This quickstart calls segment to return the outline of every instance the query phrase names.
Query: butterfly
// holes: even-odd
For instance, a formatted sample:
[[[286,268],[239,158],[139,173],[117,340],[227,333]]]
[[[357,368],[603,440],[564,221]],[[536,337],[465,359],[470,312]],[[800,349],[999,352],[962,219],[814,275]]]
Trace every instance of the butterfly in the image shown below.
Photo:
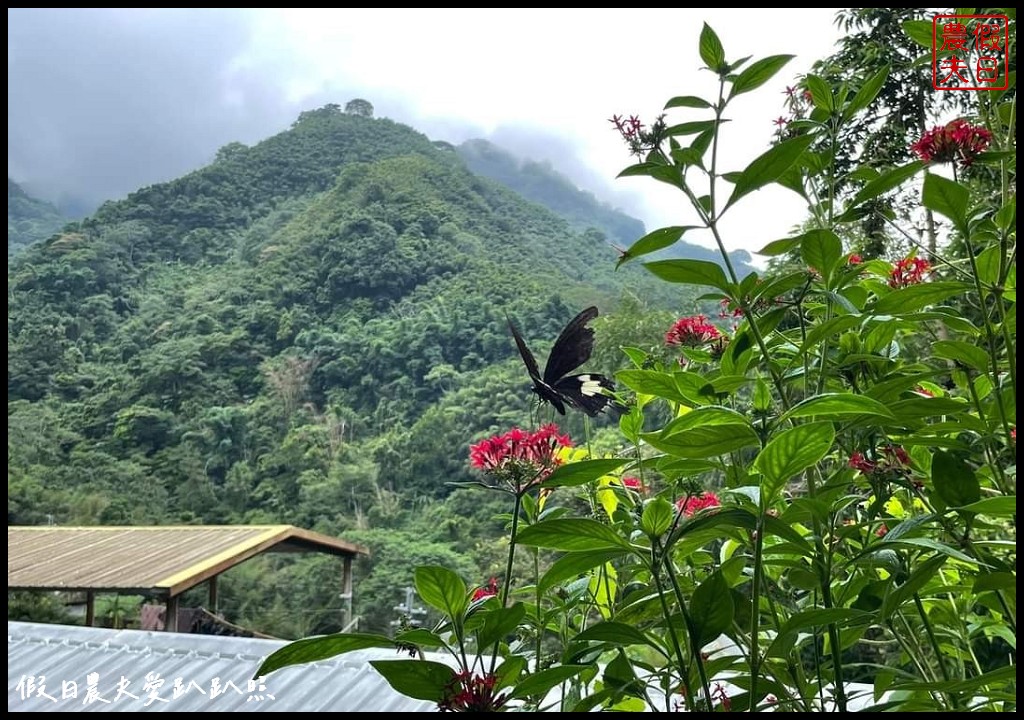
[[[532,389],[542,400],[550,403],[560,414],[564,415],[566,406],[581,410],[593,418],[603,411],[613,400],[609,393],[614,390],[613,382],[603,375],[590,373],[569,375],[589,359],[593,350],[594,331],[586,325],[598,315],[598,308],[590,307],[580,312],[563,330],[553,345],[542,376],[536,360],[513,322],[508,318],[509,327],[533,383]]]

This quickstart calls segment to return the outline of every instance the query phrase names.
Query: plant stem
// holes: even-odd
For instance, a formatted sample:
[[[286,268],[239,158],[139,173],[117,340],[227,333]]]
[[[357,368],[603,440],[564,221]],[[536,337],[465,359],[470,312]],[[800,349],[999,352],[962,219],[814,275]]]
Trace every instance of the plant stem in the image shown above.
[[[685,599],[677,580],[668,553],[662,553],[662,559],[687,628],[693,658],[696,664],[707,706],[709,712],[713,710],[709,683],[697,634],[686,605]]]
[[[651,563],[650,568],[664,617],[677,659],[683,694],[687,709],[691,712],[695,710],[692,692],[689,686],[688,679],[687,665],[672,619],[670,609],[665,599],[665,591],[660,576],[660,564],[657,558],[657,547],[652,544],[651,553]],[[670,695],[670,689],[666,689],[666,696]]]
[[[517,490],[514,496],[514,507],[510,537],[510,543],[505,572],[500,598],[502,607],[506,608],[510,590],[516,546],[516,542],[522,503],[522,490]],[[491,660],[490,674],[493,673],[496,666],[498,653],[500,646],[500,640],[495,642]]]
[[[750,696],[748,710],[754,713],[759,699],[757,693],[758,678],[760,670],[759,643],[760,619],[760,598],[763,569],[764,502],[762,497],[761,506],[755,531],[754,546],[754,558],[752,596],[751,600],[750,655],[749,663],[750,667]]]

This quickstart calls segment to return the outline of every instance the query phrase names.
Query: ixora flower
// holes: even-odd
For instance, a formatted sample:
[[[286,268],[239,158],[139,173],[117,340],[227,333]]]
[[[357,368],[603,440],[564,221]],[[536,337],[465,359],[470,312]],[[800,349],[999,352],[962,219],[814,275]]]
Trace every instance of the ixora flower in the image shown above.
[[[718,328],[709,322],[707,316],[701,315],[679,318],[665,334],[665,344],[672,346],[699,347],[723,336]]]
[[[498,579],[495,577],[491,577],[486,586],[478,587],[474,592],[472,598],[474,602],[497,596],[499,588],[498,583]]]
[[[890,287],[897,289],[924,282],[925,277],[931,270],[931,264],[923,258],[909,257],[898,260],[890,273],[889,280]]]
[[[496,676],[490,673],[482,675],[473,674],[468,672],[456,673],[445,689],[442,697],[438,704],[439,711],[460,712],[495,712],[505,705],[508,699],[507,694],[496,694],[495,689],[497,682]]]
[[[984,127],[973,125],[963,119],[956,119],[945,125],[936,127],[926,133],[910,147],[924,162],[944,163],[957,161],[964,167],[969,167],[980,153],[986,150],[992,139],[991,133]]]
[[[646,493],[646,488],[643,482],[640,478],[633,476],[626,476],[621,479],[621,483],[624,488],[643,494]]]
[[[717,507],[721,504],[719,498],[713,492],[704,492],[697,495],[690,495],[682,497],[676,500],[676,509],[686,517],[690,517],[702,510],[713,507]]]
[[[894,472],[900,474],[905,474],[909,472],[911,464],[911,458],[903,447],[895,445],[887,445],[881,449],[875,460],[871,460],[860,451],[852,453],[847,465],[865,475],[870,475],[878,473]]]
[[[561,433],[556,425],[548,424],[531,433],[518,428],[513,428],[507,432],[484,440],[470,447],[470,461],[473,466],[496,478],[509,484],[514,491],[518,492],[545,479],[562,461],[558,453],[560,448],[571,447],[572,443],[568,435]]]

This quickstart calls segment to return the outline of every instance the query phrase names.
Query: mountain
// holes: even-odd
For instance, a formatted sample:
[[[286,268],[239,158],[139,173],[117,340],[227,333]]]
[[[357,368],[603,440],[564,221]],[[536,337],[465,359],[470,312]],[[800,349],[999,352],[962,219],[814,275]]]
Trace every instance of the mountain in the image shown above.
[[[56,207],[49,203],[30,197],[16,182],[8,178],[8,260],[29,245],[50,236],[63,226],[69,220]]]
[[[459,156],[400,123],[345,112],[333,105],[303,113],[290,129],[250,147],[235,142],[221,149],[212,164],[173,181],[144,188],[18,253],[8,269],[8,524],[238,523],[292,523],[364,542],[374,553],[361,567],[357,609],[368,628],[387,628],[395,590],[409,585],[414,564],[440,564],[488,577],[500,570],[505,496],[453,486],[477,479],[468,471],[468,445],[489,433],[532,422],[528,376],[509,333],[506,317],[515,318],[540,359],[569,318],[591,303],[601,308],[593,369],[615,370],[623,355],[602,340],[606,322],[618,345],[658,344],[671,316],[650,326],[632,320],[649,307],[693,307],[694,298],[632,266],[614,270],[617,254],[597,231],[581,231],[553,212],[468,169]],[[268,559],[223,585],[222,606],[233,620],[281,636],[336,631],[336,613],[310,615],[309,607],[335,607],[329,583],[308,580],[333,571],[312,561],[292,568]],[[582,442],[582,419],[553,417]],[[256,613],[274,604],[281,612]]]
[[[484,139],[474,139],[457,146],[456,151],[473,172],[492,179],[510,188],[524,197],[545,207],[565,219],[577,230],[597,229],[613,244],[627,249],[646,232],[643,222],[599,200],[591,193],[581,190],[568,178],[554,169],[550,164],[520,158]],[[675,258],[687,258],[722,263],[717,251],[681,241],[655,256],[660,259]],[[730,252],[730,258],[741,277],[754,270],[750,264],[752,257],[745,251]]]

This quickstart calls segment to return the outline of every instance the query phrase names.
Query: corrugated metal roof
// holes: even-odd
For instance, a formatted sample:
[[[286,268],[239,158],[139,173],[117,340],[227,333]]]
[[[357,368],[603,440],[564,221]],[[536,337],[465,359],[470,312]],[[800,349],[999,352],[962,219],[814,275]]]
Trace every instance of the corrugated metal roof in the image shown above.
[[[286,642],[260,639],[8,622],[8,711],[156,711],[189,712],[215,711],[342,712],[427,712],[437,710],[434,703],[411,699],[394,691],[368,663],[370,659],[397,659],[394,650],[361,650],[324,661],[281,669],[267,677],[264,690],[249,691],[248,682],[264,658]],[[97,673],[96,689],[108,703],[86,701],[89,673]],[[151,700],[144,687],[152,673],[164,682],[155,693],[167,702]],[[63,682],[77,682],[77,697],[61,697]],[[128,681],[126,690],[139,699],[124,696],[117,699],[117,687],[122,677]],[[174,684],[179,677],[181,687],[191,689],[174,698]],[[214,679],[226,692],[210,698]],[[55,697],[53,701],[38,694],[39,683],[43,683],[45,694]],[[444,657],[430,657],[443,662]],[[228,685],[229,680],[240,692]]]
[[[365,548],[317,533],[285,525],[268,526],[30,527],[8,527],[8,589],[101,590],[131,591],[161,595],[177,594],[261,552],[272,550],[312,551],[348,556],[366,552]]]

